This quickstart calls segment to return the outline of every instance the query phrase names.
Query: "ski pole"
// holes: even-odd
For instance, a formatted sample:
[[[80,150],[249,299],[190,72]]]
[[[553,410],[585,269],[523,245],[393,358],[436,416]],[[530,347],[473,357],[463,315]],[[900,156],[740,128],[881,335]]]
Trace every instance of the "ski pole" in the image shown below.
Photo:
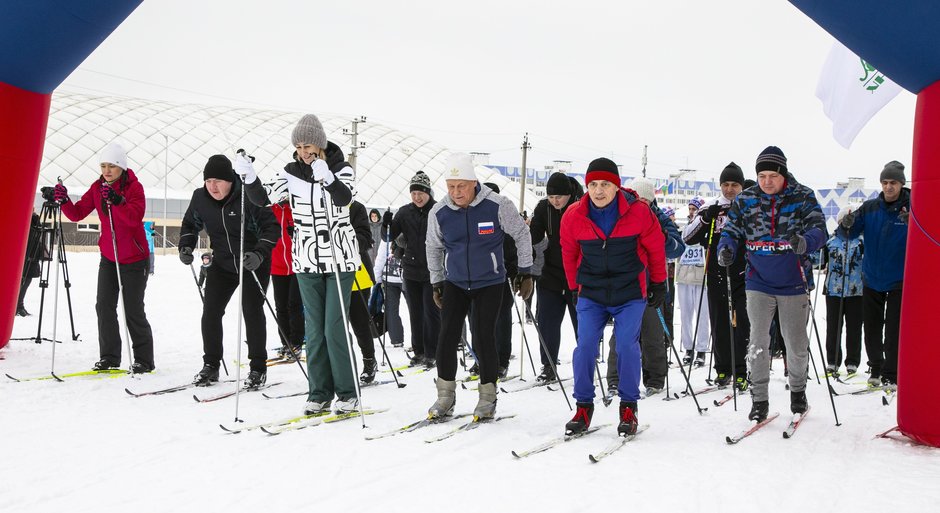
[[[693,351],[696,345],[698,335],[699,325],[701,317],[702,304],[706,287],[706,283],[708,268],[708,264],[711,252],[712,237],[714,230],[714,219],[711,220],[709,227],[709,236],[706,250],[702,281],[696,315],[695,325],[693,333]],[[688,374],[691,375],[694,359],[689,364]],[[691,392],[691,387],[689,384],[689,389]],[[709,378],[710,376],[710,369],[709,371]]]
[[[670,346],[675,357],[678,359],[679,357],[677,350],[676,350],[672,336],[666,324],[661,307],[657,307],[656,311],[662,325]],[[684,368],[681,364],[679,368],[685,380],[699,414],[702,415],[708,408],[701,408],[697,400],[697,398],[689,382],[689,377],[686,373]]]
[[[192,262],[189,265],[190,268],[197,288],[197,290],[203,303],[205,303],[205,299],[201,288],[199,284],[197,276],[195,272]]]
[[[732,294],[732,289],[730,276],[730,266],[725,269],[728,300],[728,315],[730,331],[731,366],[732,370],[732,392],[734,404],[734,411],[737,411],[737,399],[736,374],[737,374],[735,353],[736,349],[734,313]]]
[[[279,333],[283,340],[289,340],[283,331],[276,313],[269,301],[265,290],[258,277],[256,271],[251,271],[251,273],[267,306],[269,311],[274,319]],[[305,378],[309,380],[306,370],[299,360],[300,356],[292,344],[288,343],[287,345],[293,358],[300,368]]]
[[[560,389],[569,407],[569,410],[573,410],[573,408],[564,387],[563,381],[558,374],[555,362],[553,360],[550,355],[547,345],[542,336],[539,324],[535,316],[532,314],[531,309],[528,304],[523,301],[525,305],[527,313],[533,320],[533,324],[536,330],[541,347],[549,357],[548,360],[554,374],[560,385]],[[518,306],[514,295],[512,298],[518,314]]]
[[[404,388],[407,384],[400,383],[398,379],[398,373],[395,369],[387,353],[383,339],[377,336],[375,329],[370,318],[369,325],[370,334],[373,339],[379,338],[380,346],[384,357],[392,372],[393,378],[396,384],[397,388]],[[365,310],[368,314],[368,305],[362,295],[358,294]],[[357,289],[361,290],[359,287],[358,278],[354,276],[354,282]]]
[[[240,402],[240,391],[241,387],[240,376],[242,345],[243,301],[244,284],[245,280],[244,269],[245,200],[244,175],[238,185],[240,188],[240,208],[239,259],[237,264],[239,284],[238,287],[236,353],[235,405],[235,422],[241,422],[238,415]],[[244,155],[244,150],[240,150],[240,154]]]
[[[111,205],[110,201],[107,201],[106,204],[108,212],[108,217],[111,234],[113,254],[114,254],[116,272],[118,284],[118,294],[120,301],[124,322],[124,334],[127,347],[127,352],[129,367],[129,372],[133,377],[133,355],[131,342],[127,322],[126,307],[124,298],[122,282],[120,270],[119,258],[117,248]]]
[[[534,377],[539,375],[535,368],[534,363],[528,343],[525,331],[525,323],[521,315],[519,307],[515,300],[515,297],[512,293],[512,287],[507,277],[507,280],[505,286],[509,287],[510,293],[513,299],[513,305],[519,321],[523,344],[528,354]],[[522,353],[520,350],[520,358],[522,358]],[[540,333],[538,337],[541,337]]]
[[[812,320],[812,324],[815,332],[818,345],[821,355],[823,354],[821,341],[815,319],[815,313],[811,299],[810,293],[804,272],[799,260],[798,258],[797,261],[798,269],[803,281],[806,294],[807,301],[810,307],[810,312]],[[833,389],[829,380],[828,372],[825,376],[827,387],[834,416],[836,424],[836,426],[841,426],[838,417],[836,407],[834,401]],[[812,361],[812,356],[810,352],[809,356]]]
[[[363,430],[366,428],[364,412],[362,402],[361,389],[358,378],[358,370],[355,361],[355,355],[352,340],[349,333],[349,326],[348,312],[343,295],[343,288],[339,274],[340,272],[339,262],[336,252],[335,242],[332,236],[332,231],[333,223],[330,211],[332,207],[332,202],[327,198],[324,184],[320,181],[319,186],[325,214],[329,228],[324,232],[327,240],[330,246],[330,251],[334,266],[333,273],[337,289],[337,297],[340,305],[344,323],[344,334],[346,339],[351,368],[353,372],[353,379],[362,426]],[[311,185],[311,197],[313,193],[313,188]],[[311,205],[313,205],[312,197],[311,199]]]

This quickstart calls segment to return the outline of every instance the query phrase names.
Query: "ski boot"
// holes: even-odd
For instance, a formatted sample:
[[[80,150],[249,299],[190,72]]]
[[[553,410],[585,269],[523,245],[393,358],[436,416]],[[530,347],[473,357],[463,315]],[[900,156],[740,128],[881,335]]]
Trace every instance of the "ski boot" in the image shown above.
[[[769,405],[769,401],[753,401],[752,407],[748,415],[748,419],[753,421],[760,422],[764,421],[768,415]]]
[[[840,375],[838,371],[838,367],[830,364],[831,365],[827,365],[826,369],[826,373],[831,377],[837,378],[841,376]]]
[[[706,352],[697,352],[694,362],[694,364],[695,368],[699,368],[704,367],[706,362],[705,357]]]
[[[377,370],[377,361],[373,358],[363,358],[363,369],[359,377],[361,384],[368,384],[373,382],[375,378]]]
[[[424,356],[416,353],[409,360],[409,366],[414,367],[422,366],[424,363]]]
[[[505,366],[501,365],[498,368],[498,379],[501,380],[505,380],[508,375],[508,365]]]
[[[744,392],[748,389],[749,384],[746,378],[742,377],[738,377],[735,381],[734,385],[738,392]]]
[[[882,385],[883,389],[887,392],[897,392],[897,385],[895,381],[884,377],[882,377]]]
[[[687,350],[682,360],[682,365],[684,366],[688,366],[693,360],[693,350]]]
[[[468,370],[469,375],[472,376],[479,376],[480,372],[478,363],[476,361]]]
[[[454,410],[456,393],[456,381],[449,381],[438,378],[436,382],[438,397],[434,404],[428,409],[428,418],[434,420],[439,420],[452,415]]]
[[[330,412],[330,407],[331,403],[330,399],[325,401],[310,401],[306,402],[304,407],[303,414],[306,415],[320,415],[325,414]]]
[[[658,387],[647,387],[645,390],[645,396],[648,397],[664,392],[664,388]]]
[[[594,405],[593,402],[577,402],[575,414],[571,421],[567,422],[565,428],[565,435],[567,436],[576,435],[584,432],[590,427],[594,409]]]
[[[544,385],[556,381],[557,378],[551,366],[545,365],[542,369],[541,373],[536,377],[536,383],[540,385]]]
[[[638,426],[638,419],[636,415],[637,409],[637,403],[633,402],[621,401],[619,406],[620,422],[618,426],[618,434],[623,437],[636,434]]]
[[[118,369],[120,366],[119,362],[116,364],[106,359],[101,359],[93,365],[93,370],[98,371],[113,369]]]
[[[806,399],[805,391],[798,391],[800,392],[790,391],[790,408],[792,413],[797,414],[802,414],[806,412],[808,408],[807,397]]]
[[[334,408],[334,412],[339,415],[343,414],[347,414],[357,412],[359,407],[359,400],[354,396],[347,399],[340,399],[335,403]]]
[[[244,386],[244,390],[257,390],[265,384],[266,380],[266,372],[260,371],[251,371],[245,381]]]
[[[217,383],[219,380],[219,366],[206,363],[203,367],[194,377],[193,384],[198,387],[209,386],[213,383]]]
[[[714,385],[722,388],[726,387],[730,384],[732,380],[732,376],[728,374],[722,373],[718,373],[714,381]]]
[[[846,368],[846,377],[849,378],[853,377],[857,372],[858,369],[857,366],[851,365],[847,365]]]
[[[144,363],[140,362],[135,362],[132,366],[132,374],[140,374],[149,373],[154,370],[154,365],[148,365]]]
[[[494,419],[497,400],[497,389],[495,383],[486,383],[479,386],[479,398],[473,414],[475,420],[482,421]]]

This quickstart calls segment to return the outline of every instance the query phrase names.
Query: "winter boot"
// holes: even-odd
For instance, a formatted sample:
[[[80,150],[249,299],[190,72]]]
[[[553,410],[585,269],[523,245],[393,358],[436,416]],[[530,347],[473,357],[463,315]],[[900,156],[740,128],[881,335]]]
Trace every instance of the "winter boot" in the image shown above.
[[[638,419],[636,415],[637,409],[637,403],[633,402],[621,401],[619,406],[620,420],[618,427],[618,434],[621,436],[628,436],[636,434],[638,423]]]
[[[748,419],[753,421],[760,422],[764,421],[767,417],[769,408],[769,401],[754,401],[751,409],[748,416]]]
[[[808,408],[808,405],[806,396],[805,391],[798,391],[800,392],[790,391],[790,404],[791,412],[795,414],[802,414],[806,412]]]
[[[584,432],[590,427],[594,409],[594,405],[593,402],[577,402],[575,415],[565,426],[565,432],[566,436],[576,435]]]
[[[536,383],[540,385],[544,385],[553,382],[557,379],[555,373],[550,365],[544,365],[541,372],[536,378]]]
[[[219,380],[219,366],[206,363],[203,367],[194,377],[193,382],[194,386],[209,386],[213,383],[217,383]]]
[[[694,361],[694,365],[697,369],[698,368],[704,367],[706,362],[705,357],[706,353],[704,352],[697,352],[696,357]]]
[[[693,358],[693,350],[686,350],[685,355],[682,360],[682,364],[683,366],[687,366],[692,362]]]
[[[363,358],[363,369],[359,377],[361,384],[367,384],[373,382],[375,378],[377,370],[377,361],[373,358]]]
[[[265,384],[266,380],[266,372],[260,371],[251,371],[245,381],[244,386],[244,390],[257,390]]]
[[[489,420],[494,418],[495,414],[497,399],[497,389],[495,383],[480,384],[479,391],[479,397],[478,402],[474,410],[474,418],[478,420]]]
[[[24,317],[32,315],[21,305],[22,306],[18,306],[16,313],[17,316],[21,316]]]
[[[452,416],[454,409],[456,393],[456,381],[449,381],[438,378],[436,382],[438,397],[434,404],[428,409],[428,419],[442,419],[446,417]]]

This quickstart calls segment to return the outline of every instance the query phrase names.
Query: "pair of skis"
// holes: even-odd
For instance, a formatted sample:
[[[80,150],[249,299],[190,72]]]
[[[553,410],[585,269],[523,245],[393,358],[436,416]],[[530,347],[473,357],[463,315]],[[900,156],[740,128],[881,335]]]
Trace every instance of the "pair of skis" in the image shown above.
[[[471,417],[470,420],[452,429],[432,438],[425,440],[426,443],[433,443],[448,439],[458,434],[477,429],[482,425],[497,422],[508,419],[515,418],[515,414],[500,416],[490,419],[481,419],[468,413],[461,414],[440,418],[433,418],[429,417],[409,424],[400,428],[376,436],[366,437],[366,440],[374,440],[394,436],[405,433],[409,433],[423,428],[448,422],[457,419]]]
[[[601,425],[593,426],[582,432],[575,434],[567,434],[549,440],[524,451],[512,451],[512,455],[517,459],[522,459],[533,455],[542,453],[561,445],[584,437],[612,425],[613,424],[603,424]],[[632,441],[643,432],[649,428],[649,424],[645,424],[638,427],[637,432],[631,435],[619,436],[615,441],[599,452],[587,455],[592,463],[597,463],[622,448],[628,443]]]
[[[220,428],[227,433],[235,434],[248,431],[259,430],[269,435],[277,435],[287,431],[298,430],[320,425],[333,423],[360,417],[359,411],[336,413],[328,411],[316,414],[303,415],[255,424],[237,424],[231,425],[219,424]],[[371,415],[388,411],[388,409],[363,409],[363,415]]]
[[[736,435],[726,437],[726,443],[730,445],[736,444],[768,425],[780,415],[779,412],[775,412],[762,421],[754,424]],[[801,414],[794,414],[791,419],[787,427],[782,434],[783,438],[788,439],[793,436],[811,409],[808,407],[806,411]]]

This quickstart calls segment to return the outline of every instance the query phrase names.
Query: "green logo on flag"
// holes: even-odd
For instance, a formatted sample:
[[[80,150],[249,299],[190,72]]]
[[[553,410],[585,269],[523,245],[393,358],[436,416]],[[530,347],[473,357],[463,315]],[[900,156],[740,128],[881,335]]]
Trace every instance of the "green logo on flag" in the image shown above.
[[[885,76],[864,60],[860,59],[863,71],[863,76],[858,80],[863,83],[863,85],[867,91],[874,93],[885,81]]]

